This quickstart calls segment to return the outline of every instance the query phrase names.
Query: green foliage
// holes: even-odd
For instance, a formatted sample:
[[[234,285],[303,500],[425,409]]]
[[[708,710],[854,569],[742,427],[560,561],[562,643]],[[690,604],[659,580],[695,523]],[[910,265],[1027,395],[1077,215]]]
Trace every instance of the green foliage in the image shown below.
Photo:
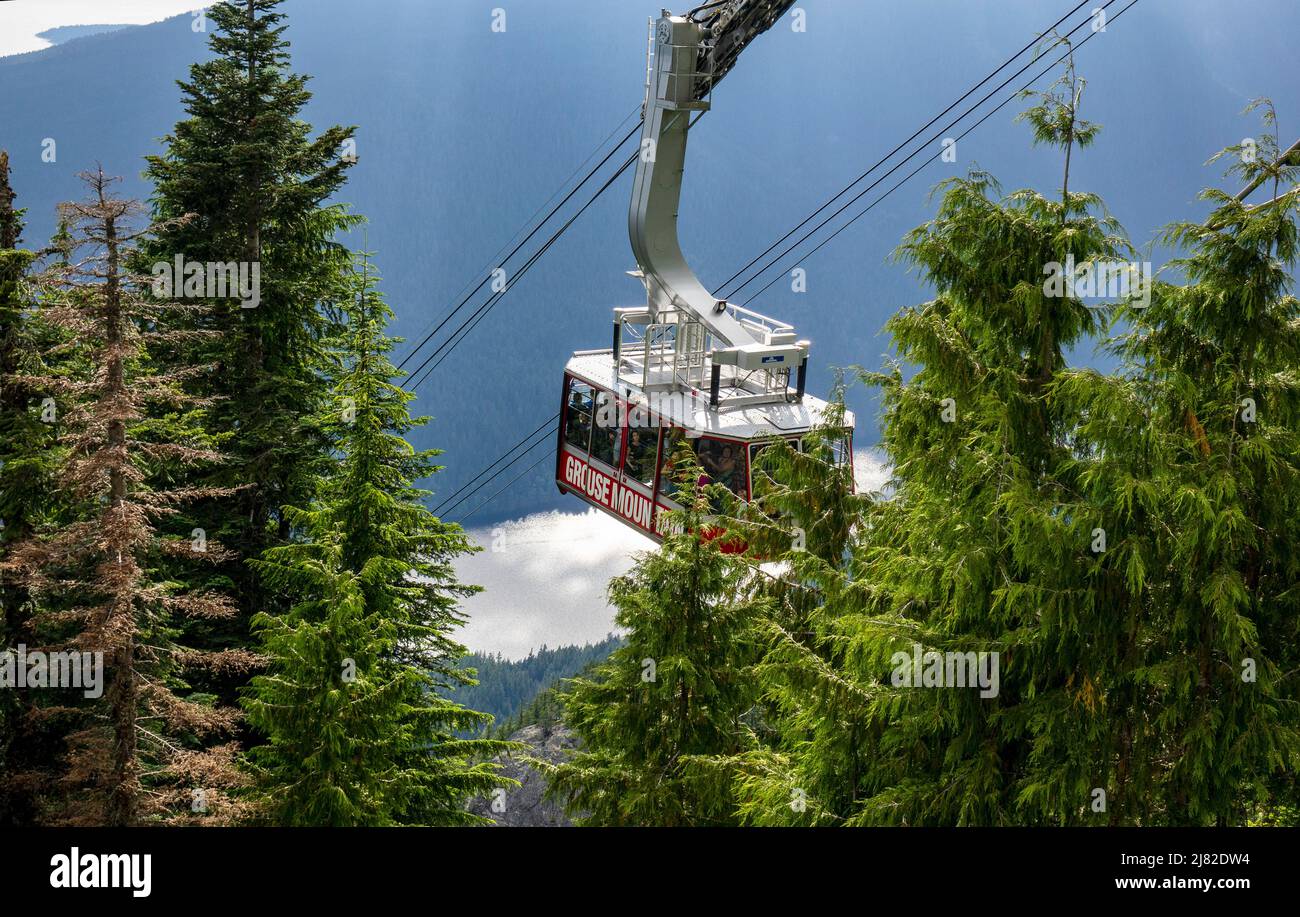
[[[12,379],[28,348],[24,346],[25,314],[28,301],[21,288],[32,259],[29,252],[20,250],[24,214],[13,206],[15,195],[10,184],[8,153],[0,150],[0,563],[5,560],[8,544],[25,536],[29,528],[27,518],[41,475],[31,475],[40,453],[29,450],[34,419],[26,411],[28,399]],[[0,579],[0,650],[20,642],[24,632],[26,595],[19,585],[6,578]],[[24,706],[17,692],[7,691],[0,695],[0,773],[9,774],[14,768],[22,744],[15,741]],[[0,826],[30,819],[31,801],[20,788],[11,787],[9,780],[0,777]]]
[[[1211,157],[1207,164],[1212,164],[1228,158],[1226,174],[1238,177],[1250,188],[1268,180],[1275,199],[1282,184],[1295,182],[1300,176],[1300,158],[1293,154],[1283,158],[1278,129],[1276,108],[1270,98],[1261,97],[1252,100],[1242,113],[1248,114],[1258,111],[1265,130],[1258,136],[1227,147]]]
[[[760,449],[754,464],[754,501],[742,515],[750,556],[768,557],[785,555],[797,541],[799,553],[806,552],[828,563],[837,564],[850,544],[853,526],[860,517],[866,501],[854,493],[851,448],[852,427],[847,426],[842,384],[837,383],[821,425],[802,439],[801,448],[796,448],[787,440],[777,437]]]
[[[44,502],[36,496],[47,491],[49,426],[40,423],[39,414],[29,410],[34,394],[22,378],[40,371],[40,344],[38,326],[33,315],[35,304],[29,274],[36,255],[21,248],[24,212],[13,207],[15,195],[10,185],[8,155],[0,150],[0,523],[0,551],[6,542],[21,539],[30,532],[33,521],[38,519]],[[15,604],[2,600],[6,618],[18,612]]]
[[[729,535],[708,520],[711,501],[728,502],[731,493],[720,485],[698,486],[701,470],[685,447],[673,457],[682,486],[678,498],[685,508],[670,518],[671,531],[658,552],[640,554],[633,572],[610,583],[609,598],[618,609],[616,623],[630,632],[626,643],[589,677],[576,679],[566,691],[564,722],[580,737],[582,752],[552,771],[550,791],[587,825],[701,826],[733,824],[735,807],[728,770],[711,765],[711,759],[736,754],[747,739],[746,716],[753,710],[758,691],[749,669],[756,656],[751,627],[764,604],[746,594],[747,565],[721,550]]]
[[[32,271],[37,255],[21,247],[25,212],[13,206],[16,196],[10,184],[8,155],[0,149],[0,566],[10,559],[11,549],[29,537],[40,525],[53,520],[66,500],[53,485],[53,476],[61,451],[55,442],[56,426],[42,422],[38,399],[41,394],[33,379],[51,371],[52,353],[60,338],[42,319],[37,308]],[[38,788],[22,775],[45,770],[60,752],[61,730],[56,717],[34,717],[35,700],[26,692],[0,691],[0,825],[34,823],[41,807]],[[0,652],[20,644],[34,645],[32,596],[20,577],[0,572]]]
[[[1059,203],[1025,190],[997,200],[991,178],[979,173],[947,183],[937,219],[910,234],[899,253],[936,286],[937,298],[920,308],[903,310],[888,323],[902,359],[921,367],[907,382],[899,369],[870,378],[884,388],[885,440],[898,484],[895,499],[874,508],[864,529],[854,580],[839,591],[840,608],[829,613],[825,636],[841,655],[869,738],[857,748],[859,784],[836,794],[836,812],[846,823],[999,824],[1074,821],[1103,772],[1091,682],[1115,660],[1113,609],[1123,593],[1101,600],[1100,585],[1090,580],[1089,534],[1094,516],[1078,507],[1069,474],[1073,417],[1049,399],[1050,386],[1063,366],[1063,350],[1099,327],[1098,315],[1073,296],[1049,296],[1042,281],[1045,264],[1113,260],[1126,249],[1117,227],[1092,195],[1072,194]],[[910,653],[916,643],[928,651],[998,653],[1002,661],[1000,695],[987,701],[972,691],[885,687],[894,652]]]
[[[215,647],[247,645],[249,619],[256,610],[283,609],[275,596],[263,596],[247,564],[270,546],[290,542],[292,525],[281,506],[305,506],[313,497],[317,479],[328,472],[329,433],[317,422],[323,414],[324,341],[337,330],[337,301],[346,298],[352,257],[334,236],[359,221],[331,199],[344,184],[351,161],[342,154],[353,130],[334,126],[315,136],[300,115],[311,97],[306,77],[292,73],[280,0],[243,0],[210,8],[212,58],[196,64],[180,86],[187,115],[166,139],[164,153],[148,158],[155,218],[165,227],[137,261],[138,270],[147,274],[155,263],[256,264],[260,271],[260,302],[253,309],[232,298],[210,300],[209,317],[180,320],[176,329],[217,332],[154,355],[161,362],[177,361],[210,368],[189,384],[194,393],[214,399],[207,431],[230,456],[228,463],[190,482],[195,486],[241,487],[233,501],[207,501],[176,522],[180,534],[200,527],[231,550],[230,560],[207,575],[208,580],[235,593],[242,613],[234,622],[197,629],[196,640]],[[213,691],[232,698],[243,678],[214,681]]]
[[[579,673],[593,663],[604,661],[623,641],[612,636],[598,643],[551,648],[544,645],[521,660],[506,659],[499,654],[471,653],[464,658],[462,666],[478,683],[456,687],[449,695],[462,705],[492,715],[493,721],[489,734],[504,738],[521,726],[537,722],[534,704],[539,695],[545,693],[554,685]]]
[[[400,375],[386,356],[394,343],[382,333],[391,314],[374,288],[375,278],[367,271],[358,276],[356,300],[345,305],[347,327],[337,351],[327,427],[335,438],[339,462],[310,508],[283,510],[302,540],[270,549],[256,567],[269,589],[298,599],[287,615],[260,613],[253,622],[270,662],[270,673],[255,678],[244,700],[250,721],[268,740],[250,753],[267,817],[276,824],[329,826],[474,823],[463,802],[503,784],[493,766],[478,760],[511,748],[506,742],[459,739],[456,734],[476,731],[490,719],[443,696],[449,688],[474,682],[456,663],[466,652],[450,635],[463,621],[455,603],[478,589],[456,582],[452,559],[474,550],[459,527],[437,519],[422,502],[429,495],[412,484],[436,472],[435,451],[414,452],[404,436],[427,419],[410,417],[408,406],[413,397],[394,381]]]
[[[35,304],[29,289],[28,273],[35,258],[34,254],[20,248],[23,228],[23,211],[13,208],[15,195],[10,185],[8,155],[0,150],[0,523],[0,550],[6,542],[25,537],[30,530],[30,521],[39,511],[41,501],[32,498],[41,490],[43,468],[42,447],[47,439],[37,416],[28,410],[32,395],[19,375],[31,372],[39,359],[30,314]],[[7,619],[17,608],[5,600],[2,606]]]
[[[135,208],[108,195],[63,209],[49,292],[36,296],[5,154],[0,155],[0,650],[19,642],[104,648],[113,674],[104,699],[0,691],[0,824],[260,821],[291,826],[476,825],[465,803],[509,782],[489,759],[517,747],[498,739],[527,724],[567,723],[581,750],[547,771],[551,793],[587,825],[1295,825],[1300,817],[1300,553],[1300,302],[1294,297],[1300,158],[1283,154],[1272,101],[1255,99],[1265,131],[1218,154],[1245,192],[1205,191],[1210,217],[1172,225],[1161,240],[1182,253],[1147,298],[1087,304],[1063,283],[1066,263],[1088,269],[1134,257],[1122,230],[1096,195],[1071,191],[1072,160],[1101,130],[1080,116],[1085,90],[1064,36],[1049,34],[1039,51],[1066,46],[1065,70],[1017,119],[1063,156],[1059,193],[1009,192],[979,169],[942,183],[936,217],[906,235],[897,256],[935,290],[931,301],[899,311],[887,324],[898,360],[860,378],[882,392],[884,444],[894,478],[882,496],[854,495],[842,391],[800,450],[777,438],[757,458],[752,505],[703,480],[689,449],[674,457],[683,487],[663,545],[609,587],[626,640],[537,652],[521,662],[470,656],[454,638],[465,596],[452,562],[476,548],[426,508],[438,452],[412,448],[411,395],[390,360],[389,309],[336,235],[360,221],[333,200],[346,181],[352,128],[307,125],[307,79],[292,72],[279,0],[242,0],[212,7],[211,56],[180,84],[187,114],[149,163],[156,225],[136,256],[115,223]],[[257,264],[262,287],[255,309],[226,298],[197,304],[142,297],[118,260],[145,275],[155,262]],[[898,676],[913,653],[990,654],[998,660],[997,692],[905,684]],[[1067,367],[1066,355],[1096,338],[1121,367],[1111,375]],[[240,722],[221,702],[241,695],[251,730],[223,745]],[[58,424],[41,422],[39,400],[60,393]],[[233,762],[239,755],[255,784],[243,802]],[[214,811],[189,809],[193,789],[213,790]],[[78,237],[104,251],[77,266]],[[1241,201],[1262,186],[1272,199],[1252,206]],[[197,555],[187,540],[199,530],[210,547]]]
[[[487,734],[499,738],[508,738],[519,730],[529,726],[537,725],[548,731],[555,726],[564,723],[567,696],[575,680],[589,681],[595,677],[597,668],[606,661],[612,652],[622,646],[624,642],[621,638],[611,638],[607,641],[585,648],[592,651],[592,659],[571,675],[576,677],[564,676],[549,684],[521,707],[514,716],[495,723]]]
[[[1087,82],[1076,74],[1071,41],[1054,30],[1044,37],[1036,54],[1039,58],[1060,45],[1067,48],[1066,66],[1061,76],[1045,90],[1025,89],[1020,98],[1037,100],[1035,104],[1021,112],[1015,120],[1027,122],[1032,127],[1034,143],[1065,148],[1075,143],[1082,148],[1091,146],[1100,130],[1100,126],[1077,117]]]
[[[895,473],[891,497],[862,507],[845,558],[786,552],[793,583],[764,627],[769,648],[755,672],[766,688],[773,737],[735,758],[743,819],[754,824],[1272,824],[1293,819],[1297,737],[1297,616],[1296,502],[1300,497],[1299,315],[1291,289],[1297,246],[1294,194],[1253,209],[1220,192],[1206,192],[1217,209],[1205,224],[1176,224],[1165,238],[1189,253],[1177,263],[1188,283],[1156,285],[1148,308],[1136,297],[1098,311],[1043,284],[1044,268],[1071,255],[1079,265],[1119,259],[1130,250],[1098,199],[1064,190],[1059,203],[1025,190],[1000,198],[987,174],[946,181],[937,218],[907,236],[899,254],[937,288],[934,301],[898,313],[888,325],[904,365],[866,379],[884,389],[885,443]],[[1001,682],[995,698],[960,689],[917,690],[894,677],[911,650],[998,654]],[[1051,95],[1028,115],[1038,139],[1067,146],[1084,137],[1074,88],[1067,99]],[[1107,317],[1122,330],[1108,345],[1124,366],[1114,377],[1064,367],[1063,350],[1106,328]],[[786,455],[767,502],[806,516],[818,507]],[[1278,167],[1267,162],[1244,177],[1277,177]],[[795,608],[805,629],[788,626]]]
[[[1087,82],[1077,75],[1071,40],[1054,29],[1041,41],[1037,54],[1041,57],[1060,45],[1067,49],[1065,68],[1061,76],[1045,90],[1037,91],[1028,88],[1021,93],[1022,98],[1035,99],[1036,103],[1018,115],[1016,120],[1026,122],[1032,127],[1034,143],[1059,147],[1065,152],[1065,158],[1062,185],[1062,201],[1068,204],[1071,159],[1075,147],[1084,148],[1092,145],[1100,131],[1100,126],[1080,118],[1079,111]]]
[[[41,750],[11,776],[42,798],[33,816],[45,822],[125,826],[202,813],[194,821],[227,819],[234,811],[224,791],[239,783],[225,741],[235,729],[238,714],[188,690],[187,674],[212,662],[211,655],[194,651],[174,639],[185,618],[217,619],[233,613],[223,595],[179,588],[158,576],[155,561],[173,546],[158,536],[157,524],[196,493],[153,486],[154,467],[189,467],[220,461],[193,425],[156,423],[147,415],[162,404],[194,417],[202,411],[179,387],[191,368],[173,367],[164,375],[155,374],[145,352],[170,340],[158,319],[177,305],[144,300],[137,278],[123,272],[135,240],[148,233],[132,224],[142,205],[112,195],[113,180],[100,171],[81,175],[91,191],[87,200],[62,205],[67,237],[73,241],[61,262],[39,276],[39,318],[53,330],[68,359],[60,371],[18,375],[23,391],[49,393],[44,418],[59,436],[55,472],[46,483],[45,518],[29,514],[27,537],[8,548],[0,572],[24,589],[18,636],[35,648],[97,653],[107,679],[100,694],[79,697],[59,684],[33,694],[19,728],[22,746],[37,742]],[[203,789],[207,802],[198,810],[190,810],[194,789]]]
[[[1300,477],[1300,306],[1291,292],[1298,250],[1295,194],[1252,208],[1215,189],[1202,195],[1216,207],[1206,223],[1175,223],[1165,237],[1188,253],[1171,265],[1187,282],[1157,284],[1150,309],[1121,308],[1128,329],[1109,344],[1126,366],[1120,380],[1076,372],[1062,379],[1058,401],[1082,417],[1077,481],[1090,503],[1123,537],[1101,564],[1141,598],[1124,627],[1122,677],[1109,694],[1131,719],[1118,751],[1125,820],[1146,823],[1201,824],[1243,823],[1257,806],[1269,806],[1275,778],[1295,772],[1300,745],[1295,680],[1300,650],[1300,562],[1295,555]],[[1247,180],[1279,173],[1271,161],[1243,173]]]

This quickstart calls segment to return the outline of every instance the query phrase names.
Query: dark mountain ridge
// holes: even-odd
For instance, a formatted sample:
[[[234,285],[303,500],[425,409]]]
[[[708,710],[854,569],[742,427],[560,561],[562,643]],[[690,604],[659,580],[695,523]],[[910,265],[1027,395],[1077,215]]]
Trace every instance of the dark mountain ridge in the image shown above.
[[[443,316],[464,288],[610,130],[641,103],[647,18],[659,8],[636,0],[529,0],[509,6],[506,32],[492,32],[489,8],[469,0],[376,0],[363,6],[341,0],[290,0],[286,4],[296,70],[313,75],[312,123],[359,124],[359,163],[343,198],[372,223],[348,243],[375,251],[400,334],[417,339]],[[707,284],[720,282],[1070,8],[1028,0],[962,4],[924,0],[882,11],[876,4],[808,2],[804,34],[779,24],[750,48],[693,134],[681,219],[684,248]],[[1282,0],[1260,0],[1251,10],[1279,28],[1240,31],[1229,7],[1207,0],[1175,4],[1141,3],[1079,52],[1079,66],[1089,83],[1084,115],[1106,126],[1097,146],[1076,158],[1073,185],[1100,193],[1139,245],[1169,220],[1205,212],[1194,194],[1219,176],[1201,165],[1212,152],[1259,128],[1239,112],[1249,97],[1269,93],[1283,113],[1300,111],[1300,66],[1287,43],[1300,13]],[[610,308],[639,300],[624,220],[630,183],[626,176],[599,201],[422,387],[418,407],[436,419],[416,443],[448,450],[437,490],[449,494],[556,409],[560,369],[571,350],[606,345]],[[76,194],[75,173],[97,162],[127,179],[123,192],[144,197],[143,159],[182,114],[176,82],[207,47],[184,16],[0,61],[0,145],[11,152],[19,206],[28,207],[28,244],[41,245],[53,230],[53,206]],[[959,144],[956,164],[935,163],[807,262],[809,292],[798,296],[783,282],[752,302],[757,283],[737,299],[791,321],[814,343],[813,390],[826,389],[834,366],[880,366],[887,346],[877,335],[895,309],[924,300],[928,292],[888,257],[904,233],[932,215],[925,193],[937,181],[977,165],[995,172],[1006,188],[1059,184],[1058,158],[1030,147],[1027,128],[1012,124],[1013,104]],[[546,463],[474,518],[475,524],[569,503],[559,501]],[[850,397],[860,416],[859,446],[877,441],[872,398],[860,389]],[[57,141],[57,162],[40,158],[46,138]]]

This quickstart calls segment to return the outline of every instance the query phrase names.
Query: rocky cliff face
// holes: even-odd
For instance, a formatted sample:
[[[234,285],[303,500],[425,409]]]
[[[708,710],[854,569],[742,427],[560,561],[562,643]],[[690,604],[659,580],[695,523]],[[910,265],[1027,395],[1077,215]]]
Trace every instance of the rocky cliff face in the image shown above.
[[[520,782],[521,786],[503,791],[492,797],[474,799],[468,809],[475,814],[491,819],[496,826],[511,827],[552,827],[571,826],[571,822],[559,804],[545,800],[546,782],[544,777],[529,761],[530,757],[557,764],[573,753],[578,742],[574,734],[561,725],[546,727],[531,724],[510,735],[509,740],[529,745],[528,751],[497,757],[502,773]]]

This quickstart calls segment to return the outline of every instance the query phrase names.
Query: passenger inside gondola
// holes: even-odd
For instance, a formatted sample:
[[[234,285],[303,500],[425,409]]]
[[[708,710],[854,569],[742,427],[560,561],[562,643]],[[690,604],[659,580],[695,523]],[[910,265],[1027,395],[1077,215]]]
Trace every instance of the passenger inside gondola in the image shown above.
[[[614,468],[618,467],[621,445],[619,424],[620,419],[616,401],[609,392],[599,391],[596,395],[593,408],[594,414],[593,432],[590,452],[593,457]]]
[[[666,433],[660,455],[661,470],[658,489],[660,493],[670,496],[675,495],[678,489],[678,483],[675,479],[673,458],[685,437],[685,432],[682,428],[672,427]]]
[[[655,472],[655,463],[658,451],[658,428],[642,429],[630,429],[626,463],[626,472],[628,476],[648,486],[653,484]]]
[[[695,453],[701,471],[696,482],[699,486],[721,483],[742,499],[747,495],[746,463],[738,445],[705,437],[687,440]],[[672,457],[685,437],[684,431],[674,427],[666,436],[661,454],[662,469],[659,487],[660,492],[673,497],[680,488],[673,471]]]
[[[699,461],[707,479],[699,483],[720,483],[742,498],[746,495],[746,486],[743,457],[738,461],[736,444],[701,437],[697,449]]]
[[[593,438],[591,453],[593,457],[617,469],[620,447],[619,429],[615,426],[603,427],[598,418]]]
[[[573,386],[566,412],[566,442],[584,451],[589,451],[592,422],[592,402],[590,388],[575,382]]]
[[[744,488],[743,483],[739,481],[737,473],[737,463],[735,457],[733,445],[722,445],[717,461],[716,471],[718,480],[734,492],[743,495]]]

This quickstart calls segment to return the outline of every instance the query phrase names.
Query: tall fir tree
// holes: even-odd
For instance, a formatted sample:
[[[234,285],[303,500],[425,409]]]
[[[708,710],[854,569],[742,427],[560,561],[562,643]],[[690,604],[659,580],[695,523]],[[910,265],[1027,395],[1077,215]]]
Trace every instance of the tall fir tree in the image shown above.
[[[237,818],[238,807],[226,793],[241,782],[228,740],[239,713],[191,690],[186,677],[205,668],[239,666],[243,653],[209,654],[189,650],[174,639],[182,619],[222,619],[234,611],[222,594],[181,590],[158,575],[157,564],[167,554],[185,553],[199,560],[221,556],[217,543],[196,547],[161,537],[158,525],[187,500],[224,496],[219,490],[157,489],[147,484],[163,468],[219,462],[196,424],[178,421],[165,426],[149,418],[153,406],[201,411],[204,403],[180,391],[181,382],[202,372],[203,367],[152,368],[145,350],[175,343],[182,334],[160,328],[169,313],[199,309],[193,304],[146,299],[141,278],[126,271],[136,244],[147,231],[130,226],[143,207],[114,196],[103,170],[82,175],[91,193],[85,202],[63,205],[62,212],[73,243],[67,258],[41,278],[42,316],[64,332],[72,357],[68,373],[16,377],[24,387],[50,392],[42,411],[58,424],[62,451],[54,481],[71,505],[66,518],[42,527],[11,549],[3,564],[5,575],[18,577],[36,603],[30,624],[34,651],[94,654],[104,678],[101,695],[82,694],[66,685],[45,685],[43,702],[33,716],[64,718],[66,758],[41,818],[62,823],[125,826],[176,818],[216,821]],[[43,774],[28,774],[39,785]]]
[[[336,301],[345,297],[351,255],[334,238],[357,221],[330,198],[342,187],[354,158],[346,154],[353,129],[333,126],[315,137],[300,115],[311,96],[306,77],[292,73],[280,0],[239,0],[210,7],[212,59],[193,65],[188,81],[180,82],[187,118],[176,125],[162,155],[150,157],[147,174],[154,184],[154,216],[169,225],[144,252],[140,264],[146,271],[152,264],[244,264],[261,272],[255,306],[233,299],[214,300],[207,316],[181,325],[217,332],[178,350],[178,361],[216,365],[218,371],[195,382],[194,393],[217,398],[208,427],[231,459],[198,479],[197,486],[241,487],[234,512],[224,502],[198,506],[188,521],[223,540],[233,557],[208,580],[233,591],[241,613],[234,621],[196,633],[195,638],[213,647],[246,645],[249,621],[255,612],[286,608],[292,597],[265,596],[247,564],[269,548],[292,538],[292,523],[280,508],[308,504],[318,478],[327,472],[329,440],[317,421],[322,414],[323,342],[337,326]],[[225,679],[212,687],[232,700],[242,681]]]
[[[884,445],[894,469],[893,497],[872,504],[855,530],[852,562],[840,573],[826,569],[808,646],[779,642],[767,661],[791,730],[778,753],[740,779],[746,819],[762,824],[991,824],[1073,822],[1085,811],[1106,759],[1094,683],[1112,663],[1116,627],[1088,546],[1095,515],[1080,510],[1071,470],[1075,418],[1051,400],[1066,348],[1102,327],[1101,317],[1072,291],[1043,283],[1046,270],[1118,260],[1129,248],[1095,196],[1068,190],[1073,149],[1092,143],[1098,128],[1078,118],[1083,85],[1071,67],[1025,114],[1038,141],[1062,147],[1065,168],[1059,198],[1024,189],[1002,197],[992,176],[979,172],[944,183],[938,216],[906,237],[899,254],[937,288],[933,301],[898,313],[888,323],[902,361],[918,368],[906,379],[901,366],[866,378],[884,389]],[[999,693],[987,698],[971,687],[949,690],[899,678],[900,660],[918,650],[927,654],[994,654],[1000,661]]]
[[[839,385],[821,425],[803,438],[798,449],[780,439],[763,449],[754,464],[755,500],[746,512],[744,529],[753,560],[765,560],[768,574],[754,579],[755,588],[766,600],[765,612],[756,625],[763,652],[753,667],[753,678],[762,686],[761,715],[753,719],[744,751],[717,764],[735,775],[739,808],[744,822],[755,824],[815,824],[823,819],[825,809],[838,810],[838,800],[827,800],[829,784],[853,786],[868,724],[851,682],[832,674],[845,660],[841,643],[827,632],[829,616],[843,612],[842,590],[854,583],[858,555],[852,550],[872,499],[854,488],[850,429],[846,424],[843,387]],[[815,779],[792,779],[794,760],[814,765]]]
[[[0,150],[0,563],[4,562],[11,546],[28,539],[37,527],[54,521],[66,502],[53,485],[52,477],[59,451],[54,424],[43,422],[40,404],[43,394],[24,379],[57,371],[50,356],[60,342],[57,331],[42,320],[33,274],[40,254],[21,247],[25,212],[14,206],[16,196],[10,183],[8,155]],[[56,763],[64,731],[56,715],[40,716],[31,692],[0,691],[0,824],[32,824],[39,816],[41,790]],[[0,652],[34,642],[32,596],[21,578],[0,571]]]
[[[10,183],[10,167],[8,153],[0,149],[0,558],[7,543],[28,537],[39,501],[39,452],[32,447],[43,439],[38,420],[30,410],[32,395],[16,378],[20,372],[31,369],[32,350],[28,315],[35,303],[26,285],[35,254],[21,248],[25,213],[14,206],[16,196]],[[11,636],[22,631],[19,619],[27,598],[19,585],[0,582],[0,617],[6,647]]]
[[[743,749],[758,694],[750,669],[757,652],[752,628],[762,609],[762,600],[751,597],[750,567],[725,549],[732,537],[712,515],[715,501],[725,510],[733,498],[723,485],[700,485],[702,472],[685,445],[674,455],[683,509],[668,520],[669,531],[659,551],[638,554],[633,572],[610,582],[609,595],[619,626],[629,632],[626,642],[589,676],[575,679],[566,691],[564,721],[581,739],[581,751],[550,771],[550,794],[564,802],[581,824],[595,826],[723,826],[736,824],[735,800],[729,771],[717,765]]]
[[[27,451],[33,424],[29,408],[29,395],[12,380],[22,363],[25,349],[23,339],[28,298],[22,286],[34,256],[21,248],[24,212],[15,207],[8,152],[0,149],[0,563],[4,560],[10,543],[24,539],[30,532],[30,506],[35,496],[29,474],[21,474],[24,460],[35,458]],[[27,701],[17,691],[0,692],[0,776],[0,810],[0,825],[27,823],[33,819],[31,796],[9,778],[21,753],[20,723],[27,719]],[[25,640],[28,597],[21,584],[0,578],[0,653]]]
[[[1218,155],[1232,157],[1231,174],[1271,189],[1270,201],[1251,207],[1236,196],[1212,188],[1201,196],[1214,207],[1209,219],[1170,226],[1164,241],[1186,253],[1166,269],[1183,275],[1184,283],[1156,283],[1149,307],[1131,301],[1120,309],[1123,330],[1109,345],[1124,367],[1118,378],[1078,370],[1063,377],[1058,400],[1082,418],[1079,487],[1117,537],[1106,555],[1114,577],[1125,577],[1142,598],[1139,605],[1112,610],[1122,626],[1116,678],[1097,692],[1116,722],[1112,767],[1105,782],[1112,822],[1127,824],[1241,824],[1260,813],[1296,812],[1295,780],[1300,743],[1295,673],[1300,670],[1300,561],[1295,551],[1300,504],[1300,307],[1291,291],[1297,258],[1297,194],[1280,190],[1300,177],[1300,163],[1280,159],[1271,102],[1261,99],[1266,126],[1253,150],[1237,144]]]
[[[345,307],[346,327],[335,360],[326,426],[334,437],[338,463],[310,508],[284,508],[285,516],[304,536],[300,543],[271,548],[256,566],[270,587],[302,598],[287,615],[259,614],[254,622],[270,662],[269,673],[255,678],[244,700],[251,721],[268,740],[250,752],[265,818],[276,824],[334,826],[445,825],[479,823],[464,807],[469,798],[511,785],[485,758],[515,747],[497,740],[457,738],[480,729],[491,717],[468,710],[444,696],[452,687],[472,683],[472,675],[456,666],[467,651],[452,636],[464,621],[456,603],[479,589],[458,583],[452,561],[474,550],[461,529],[432,515],[416,482],[435,473],[437,450],[415,452],[404,437],[428,418],[411,418],[408,406],[415,396],[399,387],[400,374],[387,358],[394,341],[383,334],[391,313],[375,289],[376,277],[362,269],[356,298]]]

